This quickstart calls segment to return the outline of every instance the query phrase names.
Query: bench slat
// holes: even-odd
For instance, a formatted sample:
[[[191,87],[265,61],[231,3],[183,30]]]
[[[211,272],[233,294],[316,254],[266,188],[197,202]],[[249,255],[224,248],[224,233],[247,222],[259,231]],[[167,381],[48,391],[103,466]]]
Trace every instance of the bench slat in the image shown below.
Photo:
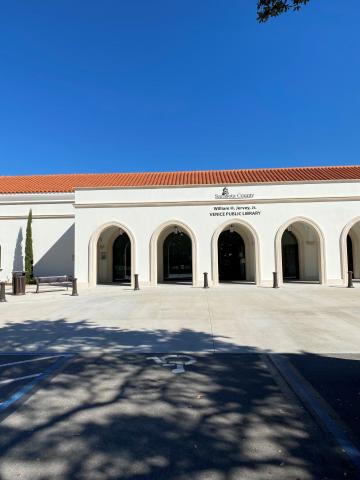
[[[58,283],[67,282],[71,281],[71,278],[67,276],[49,276],[47,277],[35,277],[35,280],[39,283]]]

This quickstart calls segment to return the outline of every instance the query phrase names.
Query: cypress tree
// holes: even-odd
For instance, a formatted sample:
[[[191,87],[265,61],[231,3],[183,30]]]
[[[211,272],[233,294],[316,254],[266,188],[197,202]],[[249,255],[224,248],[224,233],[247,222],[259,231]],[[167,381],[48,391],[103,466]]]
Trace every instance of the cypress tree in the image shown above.
[[[31,283],[33,280],[33,253],[32,230],[32,210],[30,209],[27,221],[26,235],[25,250],[25,265],[26,279],[27,283]]]

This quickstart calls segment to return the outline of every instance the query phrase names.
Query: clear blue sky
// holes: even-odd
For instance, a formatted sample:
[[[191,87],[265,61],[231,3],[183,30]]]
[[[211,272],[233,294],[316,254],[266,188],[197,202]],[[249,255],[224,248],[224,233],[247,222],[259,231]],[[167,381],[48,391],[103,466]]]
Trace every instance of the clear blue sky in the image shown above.
[[[284,15],[265,24],[256,23],[256,0],[75,0],[12,0],[1,4],[0,33],[0,175],[67,172],[138,171],[243,168],[307,165],[360,164],[360,63],[359,0],[312,0],[301,12]]]

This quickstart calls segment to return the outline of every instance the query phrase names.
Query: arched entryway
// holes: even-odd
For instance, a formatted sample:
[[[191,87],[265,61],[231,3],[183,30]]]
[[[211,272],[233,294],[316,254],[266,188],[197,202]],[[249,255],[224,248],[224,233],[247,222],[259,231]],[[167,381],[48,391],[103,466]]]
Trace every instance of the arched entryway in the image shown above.
[[[258,276],[259,254],[258,239],[256,234],[251,226],[238,220],[234,220],[225,224],[218,228],[214,234],[212,244],[213,283],[216,285],[222,282],[230,282],[239,283],[243,282],[252,283],[258,283],[259,275]]]
[[[240,234],[233,229],[229,229],[222,232],[219,237],[218,242],[218,258],[219,282],[234,281],[246,281],[246,258],[245,243]]]
[[[115,222],[104,225],[94,232],[89,244],[89,284],[126,284],[133,285],[133,279],[135,271],[134,244],[134,238],[130,231],[121,224]]]
[[[150,247],[151,251],[151,284],[155,285],[159,283],[170,282],[172,283],[196,285],[197,278],[196,263],[196,242],[195,237],[191,229],[181,222],[176,221],[172,221],[160,226],[153,234]]]
[[[284,282],[299,281],[306,282],[323,283],[325,278],[324,251],[324,238],[322,233],[318,226],[313,222],[307,219],[301,218],[297,218],[288,222],[280,228],[275,239],[276,259],[276,269],[278,273],[279,283]]]
[[[283,278],[285,280],[299,280],[299,247],[297,238],[291,230],[287,229],[284,233],[282,237],[282,256]]]
[[[352,270],[354,279],[360,280],[360,218],[355,218],[344,227],[341,237],[340,241],[341,240],[342,275],[345,282],[347,281],[347,272]]]
[[[175,226],[174,231],[168,234],[163,243],[163,281],[178,282],[192,282],[192,249],[190,237],[183,231],[176,226]]]
[[[112,281],[116,283],[122,283],[131,281],[131,244],[130,239],[126,232],[122,231],[116,238],[113,243],[112,268]]]

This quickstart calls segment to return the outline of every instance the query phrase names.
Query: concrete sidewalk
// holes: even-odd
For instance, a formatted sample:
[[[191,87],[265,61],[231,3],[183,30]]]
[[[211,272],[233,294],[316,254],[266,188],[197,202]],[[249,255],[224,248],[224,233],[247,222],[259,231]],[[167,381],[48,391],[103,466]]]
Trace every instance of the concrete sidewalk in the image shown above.
[[[71,351],[152,352],[186,351],[193,352],[271,352],[360,353],[360,287],[352,289],[301,284],[289,284],[280,289],[261,288],[250,285],[224,285],[208,290],[178,285],[163,285],[156,288],[145,288],[135,293],[129,287],[101,286],[92,289],[80,290],[80,297],[71,297],[71,291],[61,290],[35,295],[33,291],[22,297],[7,296],[8,302],[0,305],[0,352],[62,352]]]

